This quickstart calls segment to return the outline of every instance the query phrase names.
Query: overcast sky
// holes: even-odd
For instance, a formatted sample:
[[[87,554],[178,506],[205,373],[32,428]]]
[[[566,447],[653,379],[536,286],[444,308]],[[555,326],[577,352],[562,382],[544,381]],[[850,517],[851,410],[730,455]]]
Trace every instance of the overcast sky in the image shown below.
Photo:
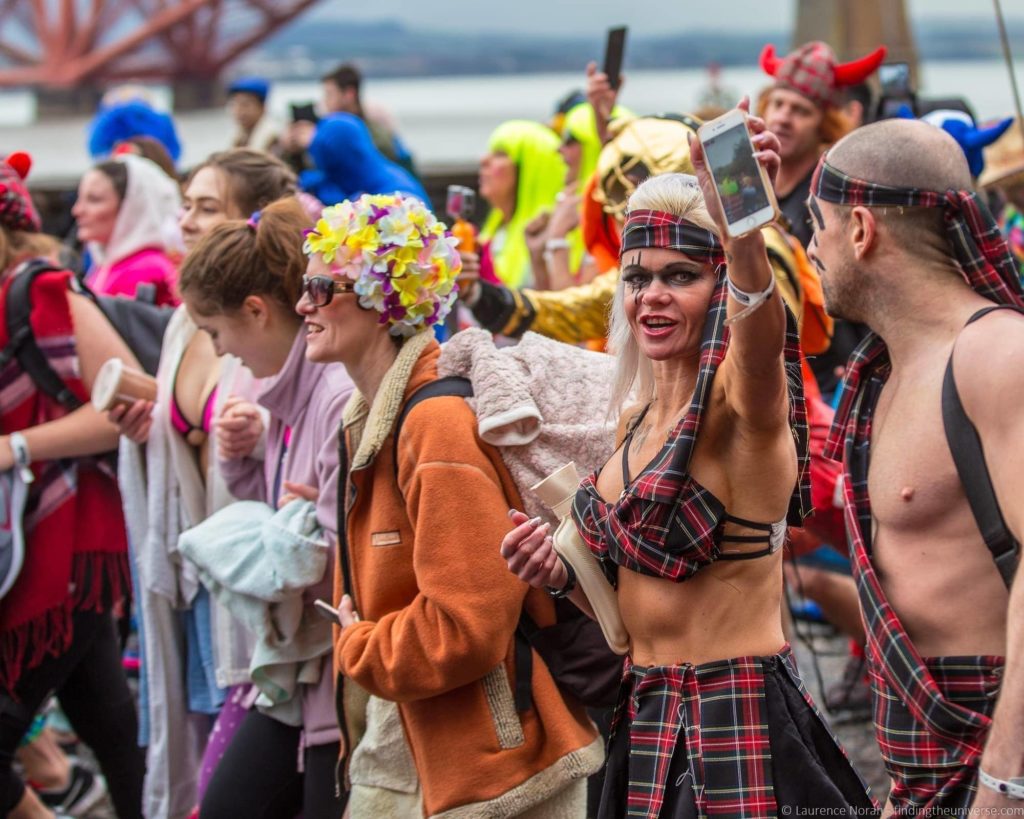
[[[479,32],[494,27],[506,31],[584,35],[589,31],[600,32],[612,25],[627,23],[633,32],[647,34],[702,29],[762,30],[771,28],[790,30],[797,0],[639,0],[466,0],[376,0],[372,3],[360,3],[349,0],[325,0],[308,13],[307,19],[402,20],[412,29],[447,29]],[[912,21],[940,18],[958,20],[992,20],[995,37],[994,13],[991,0],[909,0]],[[1001,0],[1005,17],[1024,20],[1024,0]]]

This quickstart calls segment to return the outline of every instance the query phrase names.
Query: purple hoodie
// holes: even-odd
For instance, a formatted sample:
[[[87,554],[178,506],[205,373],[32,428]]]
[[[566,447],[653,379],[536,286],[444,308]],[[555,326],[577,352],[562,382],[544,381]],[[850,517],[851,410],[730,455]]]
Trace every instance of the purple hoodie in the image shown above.
[[[338,432],[343,410],[354,388],[343,365],[311,363],[305,358],[306,334],[300,329],[286,362],[277,376],[262,380],[257,402],[271,413],[267,431],[265,458],[262,463],[252,458],[220,460],[220,468],[229,488],[238,499],[264,501],[275,506],[285,481],[315,486],[319,489],[317,516],[332,545],[324,578],[303,593],[307,602],[320,598],[331,601],[337,520],[338,452]],[[339,734],[334,707],[334,685],[331,656],[327,653],[320,683],[305,690],[303,703],[304,745],[318,745],[338,741]]]

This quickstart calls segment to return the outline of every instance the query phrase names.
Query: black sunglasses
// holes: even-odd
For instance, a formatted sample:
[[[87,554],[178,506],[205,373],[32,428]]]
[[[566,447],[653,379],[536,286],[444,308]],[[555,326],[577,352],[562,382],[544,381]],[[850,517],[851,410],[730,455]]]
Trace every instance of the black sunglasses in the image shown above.
[[[350,281],[339,281],[325,275],[316,275],[312,276],[302,275],[302,290],[309,298],[312,305],[318,307],[327,306],[332,300],[335,293],[355,293],[355,283]]]

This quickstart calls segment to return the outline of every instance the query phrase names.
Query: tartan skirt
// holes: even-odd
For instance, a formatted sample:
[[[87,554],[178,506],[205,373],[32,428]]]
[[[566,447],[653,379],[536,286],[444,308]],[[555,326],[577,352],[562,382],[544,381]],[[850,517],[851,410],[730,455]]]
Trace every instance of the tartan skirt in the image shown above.
[[[886,769],[893,782],[890,798],[897,816],[962,814],[971,803],[976,789],[977,769],[988,728],[974,729],[964,722],[960,737],[943,736],[936,729],[917,719],[876,668],[869,662],[869,673],[872,687],[876,735]],[[923,658],[926,671],[933,678],[946,705],[944,712],[948,719],[954,719],[961,708],[972,714],[992,715],[1001,683],[1004,659],[996,656],[948,656]]]
[[[728,817],[743,819],[796,816],[800,807],[835,808],[852,817],[877,815],[878,807],[803,688],[788,644],[776,656],[742,657],[696,665],[640,667],[627,662],[610,738],[599,819],[630,817],[689,819]]]

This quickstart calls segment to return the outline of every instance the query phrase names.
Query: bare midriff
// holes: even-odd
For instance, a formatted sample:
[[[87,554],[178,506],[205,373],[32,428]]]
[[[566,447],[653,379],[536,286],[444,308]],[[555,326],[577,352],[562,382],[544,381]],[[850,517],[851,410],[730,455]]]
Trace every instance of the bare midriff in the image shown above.
[[[630,637],[630,658],[637,665],[695,664],[744,656],[767,656],[777,653],[785,643],[781,618],[782,579],[781,552],[748,560],[720,560],[703,567],[692,576],[679,581],[641,574],[620,566],[618,570],[618,601],[625,628]],[[787,428],[772,441],[759,441],[757,447],[748,449],[722,432],[723,422],[714,416],[706,421],[691,464],[691,474],[732,512],[746,519],[770,523],[781,519],[797,476],[792,437]],[[597,488],[604,498],[616,497],[624,490],[619,450],[598,475]],[[653,435],[646,447],[630,459],[632,474],[637,475],[654,456],[665,439]],[[756,552],[764,549],[768,543],[724,543],[720,544],[723,552]],[[765,535],[761,532],[728,522],[725,535]]]
[[[780,577],[781,552],[773,555],[748,561],[715,562],[682,583],[644,575],[620,568],[618,574],[618,602],[629,638],[631,661],[640,666],[690,663],[695,664],[743,656],[765,656],[777,653],[784,643],[780,611],[782,591]]]

